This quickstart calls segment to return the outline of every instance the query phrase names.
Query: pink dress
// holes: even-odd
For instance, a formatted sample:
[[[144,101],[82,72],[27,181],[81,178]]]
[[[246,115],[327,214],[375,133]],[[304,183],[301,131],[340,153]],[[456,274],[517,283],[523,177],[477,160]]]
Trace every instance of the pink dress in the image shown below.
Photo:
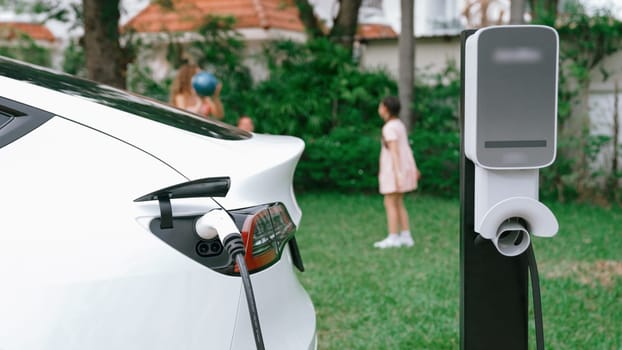
[[[380,194],[397,193],[395,192],[403,193],[412,191],[416,189],[418,184],[417,169],[413,153],[408,141],[407,131],[404,124],[400,119],[394,118],[386,122],[382,129],[382,138],[383,140],[380,154],[379,165],[379,190]],[[402,175],[401,186],[398,188],[394,171],[393,162],[393,158],[388,147],[388,141],[393,141],[397,142],[399,158],[399,169]]]

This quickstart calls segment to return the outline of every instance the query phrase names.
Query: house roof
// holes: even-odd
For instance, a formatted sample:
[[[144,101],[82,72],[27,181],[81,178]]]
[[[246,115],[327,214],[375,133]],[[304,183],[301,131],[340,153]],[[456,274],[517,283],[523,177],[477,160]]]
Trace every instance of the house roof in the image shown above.
[[[0,22],[0,39],[5,40],[12,40],[18,38],[22,35],[26,35],[35,40],[54,42],[56,38],[52,33],[45,25],[25,22]]]
[[[359,25],[357,31],[357,37],[360,39],[367,40],[390,39],[394,39],[398,38],[398,34],[393,30],[391,26],[383,24],[364,23]]]
[[[133,29],[139,32],[160,32],[164,31],[175,32],[195,31],[203,24],[204,18],[208,15],[231,16],[236,17],[235,29],[249,28],[278,29],[302,32],[305,28],[299,18],[299,12],[293,0],[171,0],[175,8],[169,9],[154,3],[150,4],[125,25],[123,29]]]

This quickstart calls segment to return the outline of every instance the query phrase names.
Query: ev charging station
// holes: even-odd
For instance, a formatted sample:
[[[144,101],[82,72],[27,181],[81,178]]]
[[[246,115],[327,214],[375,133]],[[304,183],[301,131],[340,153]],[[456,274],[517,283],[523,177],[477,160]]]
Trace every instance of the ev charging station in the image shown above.
[[[558,222],[551,210],[538,200],[539,169],[553,164],[556,153],[557,125],[557,99],[559,39],[555,30],[547,26],[522,25],[518,26],[495,26],[462,32],[461,63],[462,86],[461,103],[461,243],[460,349],[465,350],[484,350],[489,349],[528,350],[528,274],[534,279],[535,259],[533,255],[531,236],[552,237],[558,232]],[[536,319],[536,339],[542,339],[542,323]],[[539,286],[534,291],[534,306],[539,303]]]

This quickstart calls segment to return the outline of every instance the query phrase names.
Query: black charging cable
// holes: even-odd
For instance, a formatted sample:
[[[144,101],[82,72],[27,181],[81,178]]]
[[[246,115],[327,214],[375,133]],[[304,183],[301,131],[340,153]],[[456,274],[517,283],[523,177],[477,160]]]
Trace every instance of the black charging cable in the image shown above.
[[[544,336],[543,321],[540,288],[538,270],[535,255],[532,244],[530,244],[527,249],[527,254],[530,278],[531,278],[532,292],[534,312],[534,316],[536,337],[536,350],[544,350]]]
[[[232,233],[225,237],[223,241],[223,245],[228,253],[234,260],[237,263],[242,280],[247,300],[253,333],[257,350],[264,350],[265,348],[262,335],[257,308],[250,277],[244,256],[244,243],[239,233]]]
[[[527,254],[529,273],[531,281],[533,302],[534,316],[536,336],[536,350],[544,350],[544,337],[543,320],[541,298],[539,278],[537,265],[532,243],[530,243],[527,249]],[[481,244],[486,240],[479,233],[474,240],[474,244],[477,245]]]
[[[236,261],[238,265],[245,290],[246,297],[249,309],[253,331],[254,336],[257,350],[264,350],[265,348],[263,341],[255,299],[250,278],[244,257],[241,253],[236,256]]]
[[[246,264],[245,257],[244,243],[240,233],[231,233],[222,239],[221,235],[221,241],[225,249],[231,258],[237,263],[245,292],[253,331],[254,338],[257,350],[265,350],[262,333],[259,320],[259,315],[253,290],[249,272]],[[226,208],[219,203],[214,197],[211,197],[212,201],[230,217],[233,222],[235,221]]]

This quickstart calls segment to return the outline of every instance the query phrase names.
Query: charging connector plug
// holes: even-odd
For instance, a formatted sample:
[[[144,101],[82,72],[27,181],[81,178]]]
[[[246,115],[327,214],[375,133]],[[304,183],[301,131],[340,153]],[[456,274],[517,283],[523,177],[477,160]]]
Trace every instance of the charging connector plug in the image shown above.
[[[239,230],[236,225],[232,217],[223,209],[214,209],[199,218],[195,224],[195,231],[202,239],[212,239],[218,236],[229,256],[235,261],[238,266],[244,287],[256,345],[258,350],[265,350],[259,319],[259,318],[250,276],[246,265],[244,243]]]
[[[235,260],[238,255],[244,258],[245,253],[243,239],[239,233],[231,233],[225,237],[222,241],[223,246],[229,255],[231,257]]]
[[[245,253],[243,240],[238,229],[230,215],[224,209],[214,209],[207,213],[197,220],[195,227],[196,232],[201,238],[209,240],[218,236],[229,256],[235,261],[237,255],[241,254],[243,257]]]

